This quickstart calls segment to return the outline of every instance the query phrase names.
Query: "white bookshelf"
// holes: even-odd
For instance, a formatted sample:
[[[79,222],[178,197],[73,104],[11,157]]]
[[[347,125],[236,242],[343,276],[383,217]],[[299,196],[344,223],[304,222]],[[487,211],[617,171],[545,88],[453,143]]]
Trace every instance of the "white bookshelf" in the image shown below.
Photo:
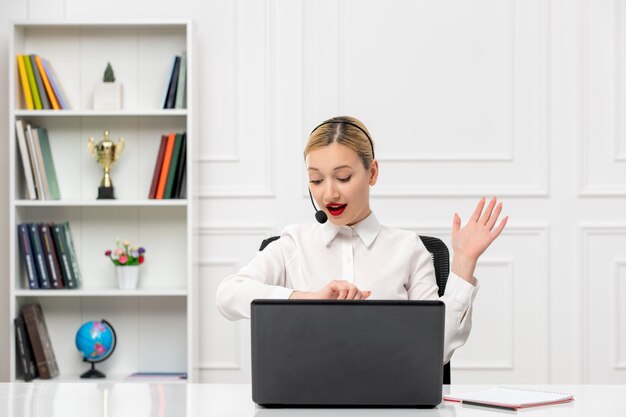
[[[23,304],[39,301],[42,307],[60,371],[59,380],[74,381],[90,365],[83,363],[74,343],[75,333],[83,322],[104,318],[113,324],[119,339],[112,357],[97,365],[112,380],[122,380],[131,373],[142,371],[186,371],[189,381],[195,381],[192,366],[194,354],[194,250],[193,163],[195,133],[193,127],[193,72],[192,24],[189,20],[88,22],[57,21],[39,22],[25,21],[12,23],[10,43],[9,100],[10,202],[10,339],[6,342],[10,351],[11,381],[18,380],[13,320]],[[81,288],[74,290],[29,290],[18,244],[17,225],[22,223],[69,221],[81,272]],[[47,129],[62,200],[28,200],[15,132],[15,123],[18,119]],[[34,54],[47,58],[53,68],[70,105],[70,110],[26,110],[15,60],[16,54]],[[186,199],[150,200],[148,196],[161,136],[169,132],[187,132]],[[139,288],[135,290],[117,290],[114,265],[104,255],[105,249],[113,249],[118,236],[146,248],[146,261],[141,267]],[[126,149],[111,171],[117,200],[96,200],[102,170],[87,150],[87,138],[101,139],[104,130],[109,130],[113,141],[125,137]],[[117,81],[124,85],[124,108],[119,111],[93,111],[93,90],[103,73],[107,62],[111,62]],[[162,109],[163,96],[169,79],[173,57],[187,51],[187,109]]]

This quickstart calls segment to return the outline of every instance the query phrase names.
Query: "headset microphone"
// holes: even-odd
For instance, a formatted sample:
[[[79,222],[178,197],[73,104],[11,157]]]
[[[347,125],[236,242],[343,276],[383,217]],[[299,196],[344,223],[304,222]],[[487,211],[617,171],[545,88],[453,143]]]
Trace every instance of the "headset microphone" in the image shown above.
[[[327,222],[328,218],[326,213],[322,210],[317,210],[317,209],[313,200],[312,195],[310,189],[309,190],[309,195],[313,206],[316,211],[315,216],[316,220],[321,224],[323,224]]]

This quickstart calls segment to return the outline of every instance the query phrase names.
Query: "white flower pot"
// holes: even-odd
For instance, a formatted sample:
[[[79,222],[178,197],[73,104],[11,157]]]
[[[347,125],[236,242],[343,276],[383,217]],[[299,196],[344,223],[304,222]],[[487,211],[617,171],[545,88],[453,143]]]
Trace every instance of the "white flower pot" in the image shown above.
[[[126,290],[131,289],[136,289],[138,286],[140,266],[138,265],[133,265],[131,266],[116,266],[116,272],[118,284],[118,288]]]
[[[121,110],[123,107],[123,88],[121,83],[113,82],[115,83],[107,83],[103,82],[95,86],[94,95],[94,110]]]

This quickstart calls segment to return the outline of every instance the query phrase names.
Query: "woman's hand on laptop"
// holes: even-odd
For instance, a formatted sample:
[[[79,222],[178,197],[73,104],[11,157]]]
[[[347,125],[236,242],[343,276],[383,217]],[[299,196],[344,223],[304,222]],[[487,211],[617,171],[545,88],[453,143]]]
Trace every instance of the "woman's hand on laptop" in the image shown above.
[[[371,295],[371,291],[362,291],[350,282],[343,280],[334,280],[331,281],[319,291],[315,292],[294,291],[291,295],[289,299],[320,299],[343,300],[362,300],[367,298]]]

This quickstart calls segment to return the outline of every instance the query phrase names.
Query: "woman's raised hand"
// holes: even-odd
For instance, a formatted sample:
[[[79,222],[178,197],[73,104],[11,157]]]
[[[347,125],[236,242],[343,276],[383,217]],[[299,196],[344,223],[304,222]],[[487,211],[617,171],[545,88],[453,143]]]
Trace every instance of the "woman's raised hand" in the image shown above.
[[[503,230],[508,220],[508,216],[504,217],[496,227],[497,220],[502,210],[502,202],[496,205],[497,201],[496,197],[493,197],[485,209],[486,198],[483,197],[478,203],[472,216],[465,226],[461,228],[461,219],[459,215],[455,213],[452,228],[451,240],[454,253],[453,266],[453,271],[462,278],[471,281],[476,263],[479,257],[500,234]]]
[[[294,291],[289,299],[320,299],[343,300],[360,300],[368,298],[371,294],[371,291],[362,291],[350,282],[343,280],[332,280],[320,290],[316,292],[308,292]]]

